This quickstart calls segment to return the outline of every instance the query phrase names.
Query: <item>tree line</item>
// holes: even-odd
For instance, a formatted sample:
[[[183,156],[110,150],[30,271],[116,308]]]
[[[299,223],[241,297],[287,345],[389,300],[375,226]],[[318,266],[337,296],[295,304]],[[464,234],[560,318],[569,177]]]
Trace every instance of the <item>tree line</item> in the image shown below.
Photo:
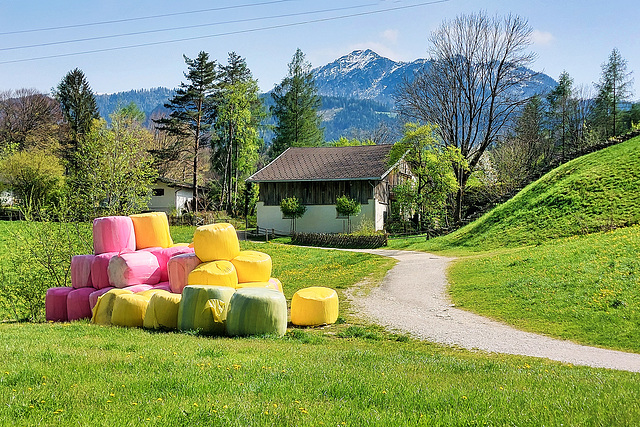
[[[548,167],[568,160],[585,148],[639,127],[640,104],[630,104],[632,79],[623,56],[615,48],[602,67],[601,79],[593,87],[575,86],[570,74],[563,72],[552,92],[524,98],[519,89],[537,75],[529,69],[536,56],[530,51],[532,29],[524,18],[512,15],[498,17],[479,12],[444,21],[430,36],[431,65],[403,82],[395,96],[396,108],[382,127],[368,134],[355,131],[334,141],[325,141],[320,112],[322,101],[316,89],[311,67],[300,48],[293,56],[284,79],[273,89],[268,109],[244,58],[231,51],[225,63],[218,63],[202,50],[195,58],[184,57],[186,73],[174,96],[164,105],[168,113],[151,117],[144,127],[145,116],[135,104],[119,107],[108,123],[98,116],[94,95],[84,73],[77,68],[65,75],[51,96],[26,89],[0,93],[0,179],[28,211],[63,204],[83,218],[145,210],[153,182],[158,176],[192,184],[194,200],[187,210],[221,209],[233,215],[250,214],[257,198],[257,189],[245,184],[246,177],[291,146],[352,145],[395,142],[390,165],[404,157],[416,177],[395,188],[395,217],[412,219],[418,228],[446,227],[480,211],[533,180]],[[267,148],[262,137],[268,131],[275,136]]]

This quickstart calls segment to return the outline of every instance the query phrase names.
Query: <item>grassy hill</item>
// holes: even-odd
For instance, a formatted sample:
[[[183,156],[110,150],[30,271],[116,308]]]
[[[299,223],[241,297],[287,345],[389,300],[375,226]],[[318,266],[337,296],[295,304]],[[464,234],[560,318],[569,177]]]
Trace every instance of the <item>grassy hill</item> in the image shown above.
[[[559,167],[525,188],[512,199],[490,211],[478,220],[449,235],[418,244],[407,241],[393,242],[393,246],[437,251],[455,249],[466,249],[472,251],[482,251],[496,248],[535,245],[554,239],[610,230],[640,223],[640,136],[623,143],[578,158]]]

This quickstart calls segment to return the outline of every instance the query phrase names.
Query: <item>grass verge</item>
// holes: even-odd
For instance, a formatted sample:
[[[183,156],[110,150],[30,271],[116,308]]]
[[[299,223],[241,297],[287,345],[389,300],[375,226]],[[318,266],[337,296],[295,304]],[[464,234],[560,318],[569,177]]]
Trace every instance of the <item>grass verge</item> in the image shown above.
[[[640,225],[608,232],[557,240],[541,246],[520,248],[459,259],[449,270],[450,293],[456,305],[490,317],[502,320],[521,329],[537,332],[586,344],[636,352],[640,353],[640,266]]]
[[[151,333],[143,330],[93,326],[79,321],[69,324],[0,324],[3,340],[0,379],[0,424],[34,425],[299,425],[397,425],[634,425],[640,418],[638,374],[576,367],[536,359],[467,352],[409,340],[400,342],[383,337],[355,338],[328,337],[319,331],[293,330],[283,338],[215,339],[181,334]]]

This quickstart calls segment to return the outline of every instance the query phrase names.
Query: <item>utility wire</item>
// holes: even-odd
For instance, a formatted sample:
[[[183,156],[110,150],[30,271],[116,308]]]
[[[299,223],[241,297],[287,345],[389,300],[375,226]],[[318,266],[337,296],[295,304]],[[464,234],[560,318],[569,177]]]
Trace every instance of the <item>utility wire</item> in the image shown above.
[[[445,3],[451,0],[434,0],[416,4],[396,7],[332,17],[309,20],[285,24],[261,27],[250,29],[232,31],[208,35],[153,42],[99,49],[68,53],[5,61],[0,61],[0,65],[25,62],[66,57],[105,52],[136,48],[198,40],[234,35],[251,33],[270,30],[286,28],[311,24],[372,15],[382,13],[415,8],[430,5]]]
[[[254,7],[289,2],[294,0],[274,0],[258,3],[212,8],[189,11],[154,15],[132,18],[126,18],[114,20],[103,21],[88,23],[74,24],[62,26],[51,27],[12,31],[6,32],[0,32],[0,36],[9,35],[49,31],[76,28],[87,27],[110,24],[148,20],[160,18],[202,13],[235,9]]]
[[[375,3],[321,10],[306,12],[302,12],[261,17],[248,18],[233,20],[202,24],[141,31],[126,33],[92,37],[77,39],[51,42],[28,45],[0,48],[0,51],[8,51],[51,46],[82,42],[108,39],[122,37],[148,34],[172,31],[215,26],[231,24],[243,23],[273,19],[294,17],[299,16],[342,11],[362,8],[371,6]]]

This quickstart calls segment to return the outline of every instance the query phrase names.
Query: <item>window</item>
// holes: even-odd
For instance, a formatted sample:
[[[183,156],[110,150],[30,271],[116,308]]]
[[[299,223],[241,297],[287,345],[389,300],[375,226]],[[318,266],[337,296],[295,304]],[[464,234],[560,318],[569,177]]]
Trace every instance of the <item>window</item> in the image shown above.
[[[164,189],[162,188],[157,188],[152,190],[152,195],[155,196],[164,196]]]

